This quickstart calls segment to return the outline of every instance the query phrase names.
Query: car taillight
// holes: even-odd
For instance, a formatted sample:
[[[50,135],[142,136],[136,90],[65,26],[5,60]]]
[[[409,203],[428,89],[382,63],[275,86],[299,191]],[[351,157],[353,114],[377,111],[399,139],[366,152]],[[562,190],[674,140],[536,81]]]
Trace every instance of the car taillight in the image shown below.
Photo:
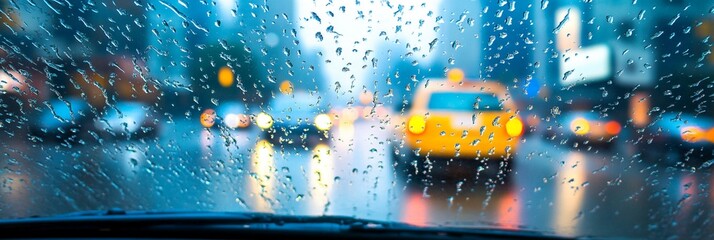
[[[680,133],[683,140],[689,142],[697,142],[703,139],[705,134],[704,130],[700,129],[702,128],[697,127],[689,126],[691,127],[686,127],[682,128]]]
[[[421,116],[413,116],[409,119],[408,124],[408,131],[413,134],[420,134],[424,132],[425,130],[426,125],[426,121],[425,117]]]
[[[517,118],[511,118],[506,124],[506,131],[509,136],[514,137],[519,136],[522,134],[523,130],[523,124],[521,120]]]
[[[615,135],[619,134],[621,130],[621,126],[618,122],[614,121],[610,121],[605,124],[605,132],[611,135]]]

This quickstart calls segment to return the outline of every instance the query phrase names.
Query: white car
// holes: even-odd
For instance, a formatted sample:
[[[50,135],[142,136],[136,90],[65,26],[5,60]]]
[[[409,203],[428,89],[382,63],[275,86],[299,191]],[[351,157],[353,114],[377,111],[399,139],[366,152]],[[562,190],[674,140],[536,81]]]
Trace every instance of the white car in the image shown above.
[[[158,121],[155,115],[155,111],[152,107],[140,102],[118,102],[105,110],[103,115],[96,119],[93,126],[101,133],[110,135],[116,137],[124,137],[128,138],[154,136],[157,132],[158,125]]]

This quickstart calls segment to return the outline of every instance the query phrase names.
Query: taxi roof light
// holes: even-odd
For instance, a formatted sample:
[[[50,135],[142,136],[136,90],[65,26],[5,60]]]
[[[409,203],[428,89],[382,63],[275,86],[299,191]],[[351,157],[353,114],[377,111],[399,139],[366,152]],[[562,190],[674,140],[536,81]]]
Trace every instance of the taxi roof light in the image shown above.
[[[449,81],[455,82],[459,82],[464,80],[465,76],[465,74],[463,70],[456,68],[449,70],[446,74]]]

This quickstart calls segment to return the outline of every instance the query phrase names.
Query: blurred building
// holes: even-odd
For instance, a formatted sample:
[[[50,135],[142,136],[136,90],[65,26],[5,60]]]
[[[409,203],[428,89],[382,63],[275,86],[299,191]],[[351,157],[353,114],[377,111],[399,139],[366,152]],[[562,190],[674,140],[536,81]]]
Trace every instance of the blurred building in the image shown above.
[[[545,76],[546,80],[543,86],[551,98],[550,103],[563,109],[593,109],[606,114],[623,114],[619,118],[626,120],[633,117],[625,115],[630,111],[613,111],[615,107],[631,109],[642,108],[631,104],[646,104],[645,109],[664,109],[689,112],[696,109],[707,109],[701,104],[712,107],[706,96],[711,96],[711,87],[706,87],[706,80],[712,72],[712,62],[707,57],[711,43],[705,39],[711,35],[706,23],[710,21],[709,3],[662,0],[652,1],[626,1],[610,0],[592,2],[570,1],[553,1],[537,3],[544,11],[545,21],[535,25],[539,41],[547,40],[549,44],[540,46],[535,52],[546,52],[536,60],[544,64],[544,72],[535,74]],[[704,93],[689,95],[705,88]],[[630,97],[641,99],[630,101]]]
[[[536,23],[530,13],[537,10],[536,6],[528,2],[510,1],[492,1],[485,4],[481,10],[482,27],[480,33],[481,46],[482,51],[483,61],[480,65],[480,74],[482,77],[504,82],[509,83],[516,81],[524,81],[532,76],[534,66],[532,57],[534,50],[533,44],[535,37],[533,33],[533,28]]]

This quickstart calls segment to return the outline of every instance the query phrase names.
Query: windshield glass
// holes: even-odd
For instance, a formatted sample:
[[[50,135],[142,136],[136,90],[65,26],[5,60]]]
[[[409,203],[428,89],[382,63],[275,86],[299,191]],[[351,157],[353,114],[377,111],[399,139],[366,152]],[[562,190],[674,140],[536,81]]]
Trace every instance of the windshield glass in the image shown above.
[[[300,216],[346,216],[427,226],[529,230],[565,236],[628,237],[661,239],[714,238],[714,174],[714,54],[714,2],[710,0],[604,0],[600,1],[528,0],[388,0],[362,1],[240,0],[46,1],[0,0],[0,205],[0,218],[7,219],[116,208],[129,210],[261,212]]]
[[[446,92],[436,92],[431,94],[429,100],[428,109],[433,110],[461,111],[488,110],[496,111],[502,109],[501,104],[497,97],[492,94],[476,93]]]

